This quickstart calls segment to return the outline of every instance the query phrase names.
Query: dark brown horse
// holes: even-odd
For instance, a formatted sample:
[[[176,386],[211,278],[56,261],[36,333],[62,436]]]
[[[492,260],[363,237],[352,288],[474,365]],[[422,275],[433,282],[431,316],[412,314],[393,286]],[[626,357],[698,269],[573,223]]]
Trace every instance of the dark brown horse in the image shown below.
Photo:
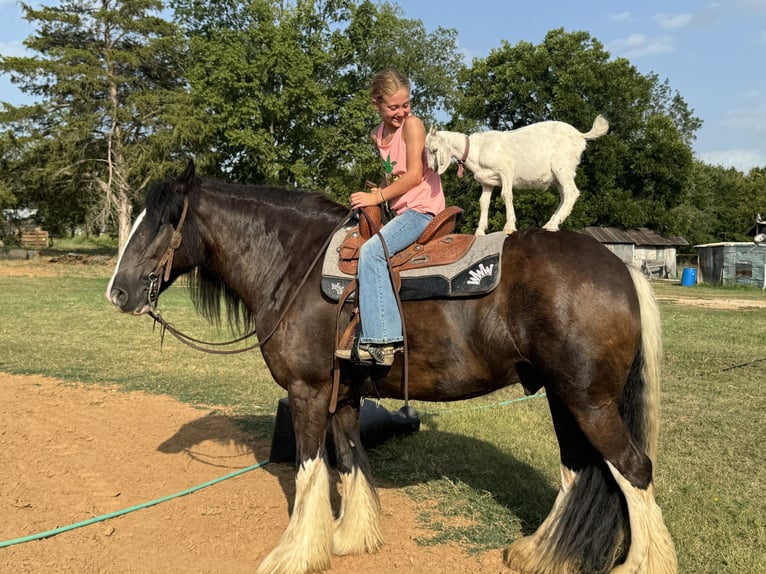
[[[507,236],[502,256],[503,275],[499,286],[486,296],[402,302],[409,346],[409,394],[414,400],[445,401],[475,397],[518,382],[530,393],[544,387],[560,448],[562,486],[552,511],[534,534],[511,543],[504,556],[511,571],[529,573],[611,572],[652,574],[677,572],[672,541],[653,497],[653,462],[656,450],[661,349],[659,315],[650,287],[643,277],[594,240],[574,232],[529,229]],[[342,366],[336,411],[331,413],[336,304],[320,293],[321,265],[310,267],[326,239],[347,214],[347,208],[305,191],[241,185],[196,177],[192,163],[180,177],[153,185],[105,293],[120,310],[139,315],[151,309],[160,293],[181,275],[190,274],[191,296],[202,316],[218,321],[225,300],[229,319],[242,329],[254,325],[263,343],[262,353],[275,381],[287,390],[297,445],[296,497],[290,522],[279,544],[259,565],[260,573],[304,573],[329,569],[332,554],[373,552],[382,544],[378,499],[367,458],[361,444],[357,413],[364,390],[373,388],[382,397],[401,398],[402,356],[390,368]],[[324,445],[327,428],[332,427],[343,491],[340,515],[333,518]]]

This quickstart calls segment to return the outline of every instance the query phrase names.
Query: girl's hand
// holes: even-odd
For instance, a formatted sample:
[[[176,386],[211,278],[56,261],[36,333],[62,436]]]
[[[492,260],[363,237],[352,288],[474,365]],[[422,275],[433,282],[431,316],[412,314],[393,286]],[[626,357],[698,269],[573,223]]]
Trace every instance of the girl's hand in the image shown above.
[[[369,207],[377,205],[383,202],[380,188],[375,187],[369,192],[362,191],[353,193],[351,194],[350,199],[351,207],[355,209],[363,207]]]

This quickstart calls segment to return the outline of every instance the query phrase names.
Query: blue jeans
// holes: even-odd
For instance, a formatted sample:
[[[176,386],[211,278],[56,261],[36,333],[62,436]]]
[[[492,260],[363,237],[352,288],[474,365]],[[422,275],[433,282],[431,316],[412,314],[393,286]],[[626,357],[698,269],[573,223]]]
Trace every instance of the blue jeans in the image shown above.
[[[359,308],[362,331],[359,343],[385,343],[403,341],[402,324],[384,252],[379,238],[377,234],[364,243],[360,251],[358,270],[358,286]],[[390,257],[403,250],[417,240],[433,217],[431,214],[422,213],[409,209],[389,221],[381,230]]]

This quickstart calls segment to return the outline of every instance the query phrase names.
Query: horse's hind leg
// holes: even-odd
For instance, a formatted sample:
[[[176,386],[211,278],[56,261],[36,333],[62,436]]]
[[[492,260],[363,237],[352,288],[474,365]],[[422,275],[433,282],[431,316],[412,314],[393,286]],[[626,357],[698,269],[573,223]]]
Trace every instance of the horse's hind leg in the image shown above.
[[[329,476],[324,454],[328,415],[329,395],[328,389],[319,389],[300,383],[291,386],[288,391],[291,415],[293,422],[296,440],[296,461],[298,468],[296,476],[296,493],[292,514],[288,525],[279,543],[260,564],[257,570],[257,574],[303,574],[325,570],[330,567],[333,535],[333,519],[330,498]]]
[[[577,474],[571,469],[562,464],[560,468],[561,478],[561,487],[551,510],[546,518],[533,535],[524,537],[514,542],[504,553],[504,561],[511,571],[518,574],[541,574],[545,573],[572,574],[579,572],[576,561],[567,560],[555,553],[555,538],[569,503],[570,491],[576,482]]]
[[[533,535],[516,540],[505,552],[504,561],[511,571],[518,574],[579,574],[583,572],[605,572],[611,566],[618,548],[623,523],[621,504],[618,493],[607,482],[609,474],[603,462],[580,430],[574,418],[559,399],[549,389],[547,396],[560,447],[561,459],[561,487],[553,507],[546,518]]]
[[[653,497],[651,461],[637,446],[627,431],[616,405],[609,402],[597,408],[581,409],[570,402],[567,406],[549,391],[548,396],[560,446],[563,466],[577,470],[570,489],[563,488],[554,510],[535,535],[511,546],[507,559],[535,566],[520,572],[566,573],[571,572],[606,572],[614,563],[621,533],[624,528],[620,501],[613,484],[608,479],[611,474],[625,498],[630,529],[629,545],[622,564],[611,570],[612,574],[674,574],[678,570],[672,541]]]
[[[635,486],[628,480],[608,461],[608,467],[624,495],[627,503],[631,534],[631,545],[624,563],[612,570],[610,574],[634,574],[638,573],[657,574],[675,574],[677,570],[677,560],[673,543],[663,519],[661,511],[654,499],[652,482],[645,488]]]
[[[612,570],[612,574],[675,574],[677,570],[676,554],[672,540],[653,495],[652,463],[648,456],[638,448],[628,433],[615,405],[612,409],[606,408],[577,417],[588,439],[604,458],[611,473],[625,498],[630,528],[630,543],[624,563]]]
[[[333,543],[333,552],[338,555],[357,554],[376,551],[383,543],[380,524],[380,505],[378,496],[371,479],[371,471],[366,453],[361,445],[358,398],[350,402],[341,403],[331,420],[337,456],[337,467],[341,478],[342,494],[340,515],[336,521]]]

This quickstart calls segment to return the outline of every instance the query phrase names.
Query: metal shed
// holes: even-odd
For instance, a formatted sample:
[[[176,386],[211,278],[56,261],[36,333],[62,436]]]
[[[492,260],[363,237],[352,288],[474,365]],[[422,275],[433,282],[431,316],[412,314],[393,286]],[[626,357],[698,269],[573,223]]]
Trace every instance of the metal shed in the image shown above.
[[[683,237],[665,237],[646,228],[640,228],[624,229],[612,227],[585,227],[581,232],[596,239],[627,263],[632,263],[640,265],[644,271],[654,277],[667,278],[677,276],[677,247],[690,245]]]
[[[766,246],[748,242],[728,242],[726,243],[713,243],[694,246],[698,254],[698,265],[703,282],[713,285],[746,285],[758,287],[762,289],[766,288]]]

